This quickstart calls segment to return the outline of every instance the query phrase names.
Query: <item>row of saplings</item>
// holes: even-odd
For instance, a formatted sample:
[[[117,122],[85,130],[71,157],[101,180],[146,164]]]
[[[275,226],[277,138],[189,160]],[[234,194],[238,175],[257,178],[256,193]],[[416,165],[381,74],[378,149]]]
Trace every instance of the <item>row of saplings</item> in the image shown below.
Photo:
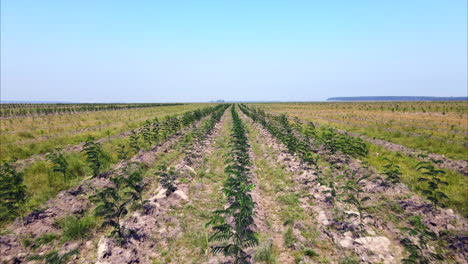
[[[141,129],[137,130],[133,130],[129,138],[129,145],[130,149],[136,152],[143,148],[147,148],[159,142],[167,140],[169,136],[171,136],[182,128],[187,127],[197,121],[211,113],[216,112],[227,107],[226,105],[220,104],[214,107],[209,107],[184,113],[181,117],[175,116],[168,116],[161,120],[160,121],[157,117],[152,120],[147,120]],[[119,145],[119,156],[125,156],[129,152],[125,145]]]
[[[350,136],[348,134],[338,133],[335,128],[324,126],[318,128],[311,122],[303,123],[296,120],[296,122],[289,122],[290,118],[285,115],[276,115],[268,114],[261,109],[255,108],[251,109],[244,105],[241,105],[241,110],[256,122],[260,123],[264,127],[274,136],[286,146],[290,152],[296,154],[309,163],[313,164],[317,164],[318,156],[313,154],[310,144],[311,140],[325,147],[333,153],[339,152],[356,157],[365,157],[368,153],[368,148],[362,139]],[[301,139],[300,134],[308,140]]]
[[[186,155],[191,151],[193,151],[193,149],[187,147],[190,142],[194,142],[194,140],[200,141],[206,138],[214,129],[216,125],[220,120],[225,111],[230,105],[226,104],[214,113],[211,116],[205,123],[203,123],[199,129],[195,129],[186,135],[184,139],[182,140],[181,145],[185,150]],[[177,185],[176,181],[179,176],[175,171],[173,167],[168,169],[162,166],[159,173],[159,182],[164,189],[166,189],[166,196],[169,196],[177,190]]]
[[[292,124],[285,115],[278,116],[267,114],[262,109],[251,109],[241,104],[241,111],[255,121],[259,123],[288,148],[290,152],[298,156],[306,163],[317,166],[318,157],[312,150],[310,142],[313,141],[324,146],[333,153],[337,151],[358,157],[365,157],[368,153],[367,146],[361,139],[338,133],[333,128],[325,128],[319,131],[312,122],[304,124],[300,122]],[[422,251],[428,249],[427,241],[436,241],[439,237],[436,233],[429,230],[422,222],[420,216],[412,216],[408,221],[407,236],[399,241],[407,249],[409,256],[401,261],[405,263],[429,263],[431,259],[443,260],[445,258],[440,254],[430,251],[424,255]],[[339,195],[332,178],[327,184],[320,174],[316,181],[329,187],[327,201],[332,204],[339,200],[354,205],[359,213],[354,215],[358,217],[359,223],[357,232],[364,233],[364,219],[373,217],[365,211],[370,208],[365,204],[372,198],[366,195],[362,187],[362,182],[371,176],[367,175],[357,178],[353,174],[341,189],[344,193]],[[435,168],[431,162],[421,162],[416,165],[416,169],[422,173],[418,181],[425,183],[426,188],[421,192],[432,202],[434,212],[439,207],[446,207],[447,196],[440,190],[440,186],[449,184],[439,177],[446,172]],[[400,167],[391,160],[384,158],[388,162],[383,167],[382,174],[386,175],[386,179],[381,179],[383,185],[389,186],[400,182],[400,178],[402,174]],[[442,232],[441,236],[446,233]],[[436,163],[439,161],[431,161]]]
[[[230,144],[231,148],[230,153],[230,158],[225,169],[226,179],[222,190],[227,199],[227,205],[222,209],[212,212],[211,220],[206,224],[212,228],[212,233],[209,238],[209,242],[214,243],[211,247],[214,253],[233,257],[236,263],[249,263],[250,256],[246,253],[245,249],[252,247],[258,244],[258,237],[255,231],[254,214],[255,203],[251,195],[254,185],[251,179],[251,174],[249,169],[250,161],[248,152],[249,146],[246,131],[234,107],[232,107],[231,112],[233,120],[233,125]]]
[[[93,215],[102,221],[101,227],[111,227],[109,235],[122,245],[132,238],[139,239],[134,230],[125,228],[119,221],[131,211],[142,208],[147,201],[142,199],[143,192],[147,184],[143,180],[143,175],[146,169],[139,163],[130,163],[123,169],[121,173],[111,178],[111,185],[90,196],[90,201],[96,205]],[[26,188],[23,182],[23,174],[16,171],[10,163],[3,163],[0,168],[1,182],[0,197],[2,197],[1,212],[2,216],[10,218],[12,214],[21,212],[21,206],[26,200]],[[188,133],[184,140],[185,144],[192,139],[201,139],[207,136],[214,128],[229,105],[219,105],[206,111],[193,111],[182,116],[181,120],[185,120],[184,127],[213,112],[210,118],[202,124],[201,128]],[[101,172],[103,152],[100,144],[93,141],[86,141],[83,151],[95,178],[99,176]],[[60,254],[55,250],[43,255],[34,255],[29,257],[30,260],[42,260],[46,263],[65,263],[73,255],[78,254],[76,250]],[[175,181],[177,177],[173,170],[167,171],[163,168],[158,174],[158,179],[162,186],[168,190],[167,196],[176,190]],[[52,158],[54,171],[62,173],[65,179],[67,176],[67,161],[62,154],[54,153]]]

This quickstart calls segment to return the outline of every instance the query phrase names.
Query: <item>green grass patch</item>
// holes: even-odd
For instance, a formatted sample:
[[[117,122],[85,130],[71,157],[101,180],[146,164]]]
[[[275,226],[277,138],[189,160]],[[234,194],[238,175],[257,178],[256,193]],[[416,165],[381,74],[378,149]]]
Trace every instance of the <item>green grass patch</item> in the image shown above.
[[[50,243],[56,239],[57,239],[57,235],[52,233],[47,233],[45,234],[44,234],[35,239],[27,238],[23,239],[22,242],[23,246],[26,247],[31,247],[32,249],[36,249],[42,246]]]
[[[295,243],[297,242],[297,238],[295,237],[293,233],[293,229],[290,227],[288,227],[288,228],[284,234],[283,239],[284,237],[284,243],[287,248],[293,248]]]
[[[272,244],[270,239],[267,239],[267,240],[260,244],[257,248],[255,253],[254,258],[255,261],[260,263],[273,264],[277,263],[277,253]]]
[[[62,241],[67,242],[72,240],[83,239],[89,237],[94,229],[97,225],[97,219],[92,215],[88,215],[83,217],[71,216],[66,217],[57,221],[56,225],[59,226],[62,231]]]

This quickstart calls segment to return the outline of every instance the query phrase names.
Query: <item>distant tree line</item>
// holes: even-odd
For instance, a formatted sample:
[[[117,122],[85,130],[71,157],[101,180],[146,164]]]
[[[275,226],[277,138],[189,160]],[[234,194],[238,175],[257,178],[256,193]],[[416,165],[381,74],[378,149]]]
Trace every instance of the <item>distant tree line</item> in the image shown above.
[[[420,96],[359,96],[357,97],[332,97],[327,99],[327,101],[464,101],[468,100],[468,97],[442,97]]]

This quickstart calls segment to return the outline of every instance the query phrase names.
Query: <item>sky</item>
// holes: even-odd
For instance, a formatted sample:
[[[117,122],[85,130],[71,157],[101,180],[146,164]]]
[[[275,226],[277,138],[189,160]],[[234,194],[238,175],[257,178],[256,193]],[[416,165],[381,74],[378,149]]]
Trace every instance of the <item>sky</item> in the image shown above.
[[[467,96],[467,0],[378,0],[280,1],[274,0],[258,1],[182,1],[105,1],[1,0],[1,100],[30,101],[103,102],[200,102],[218,99],[244,101],[315,101],[337,96]]]

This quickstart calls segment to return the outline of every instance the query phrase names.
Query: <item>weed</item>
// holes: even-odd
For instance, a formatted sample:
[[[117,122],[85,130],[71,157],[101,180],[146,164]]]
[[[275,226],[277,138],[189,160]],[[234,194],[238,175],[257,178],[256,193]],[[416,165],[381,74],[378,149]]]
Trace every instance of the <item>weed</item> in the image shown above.
[[[255,253],[254,258],[255,261],[264,263],[269,264],[273,264],[277,263],[276,254],[274,250],[273,246],[270,240],[267,240],[258,247]]]
[[[285,246],[289,248],[293,248],[295,243],[297,242],[297,240],[293,233],[293,229],[290,227],[289,227],[284,234],[284,240]]]
[[[27,238],[23,239],[22,244],[26,247],[31,247],[32,249],[36,249],[44,245],[48,244],[53,241],[57,238],[57,235],[56,235],[52,233],[46,233],[33,240],[30,239],[32,238]]]
[[[74,255],[75,255],[79,254],[77,250],[73,250],[63,254],[59,254],[57,250],[55,250],[50,252],[43,255],[34,255],[29,257],[28,259],[31,260],[41,260],[46,264],[63,264],[67,263],[70,258]]]
[[[345,258],[340,260],[339,263],[340,264],[359,264],[360,262],[358,258],[356,257],[347,257]]]
[[[62,240],[65,242],[73,240],[85,238],[89,236],[91,231],[95,228],[96,224],[96,220],[94,216],[90,215],[79,218],[75,216],[69,216],[57,221],[57,225],[62,229]]]
[[[303,252],[305,256],[313,257],[317,257],[320,255],[313,250],[314,249],[309,248],[305,248],[303,251]]]

